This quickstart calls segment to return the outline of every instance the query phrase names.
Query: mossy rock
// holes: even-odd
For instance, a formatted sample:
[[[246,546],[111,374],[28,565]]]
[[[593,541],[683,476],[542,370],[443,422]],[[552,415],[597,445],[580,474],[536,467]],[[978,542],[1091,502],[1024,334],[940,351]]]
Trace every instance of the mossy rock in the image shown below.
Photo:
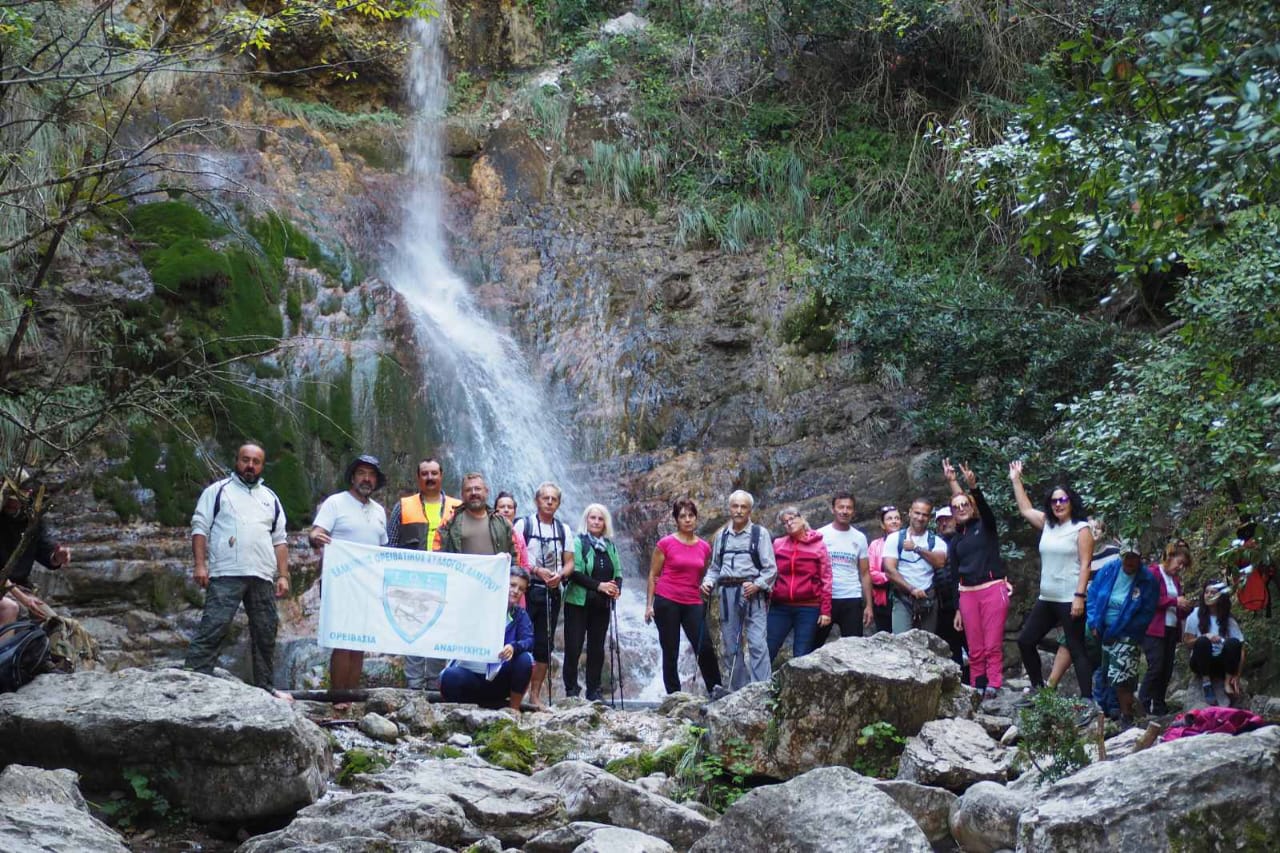
[[[498,767],[528,775],[532,772],[537,752],[533,734],[522,729],[511,720],[499,720],[479,731],[475,736],[474,742],[479,748],[479,756]]]
[[[688,744],[678,743],[668,745],[654,752],[640,751],[624,757],[610,761],[604,768],[609,772],[627,781],[634,781],[659,771],[672,776],[692,746]]]
[[[356,775],[374,773],[385,769],[390,766],[391,760],[384,754],[378,751],[354,748],[343,753],[340,766],[335,781],[344,786],[349,786]]]

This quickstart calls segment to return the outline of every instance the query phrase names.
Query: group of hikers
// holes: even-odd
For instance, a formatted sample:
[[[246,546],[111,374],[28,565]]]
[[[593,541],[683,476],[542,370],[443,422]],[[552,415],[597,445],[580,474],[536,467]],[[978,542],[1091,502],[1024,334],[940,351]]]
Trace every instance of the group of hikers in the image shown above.
[[[942,475],[951,499],[935,509],[932,499],[919,496],[906,510],[884,505],[877,512],[883,535],[871,542],[853,523],[858,508],[853,494],[841,490],[830,498],[832,522],[814,531],[798,506],[784,506],[776,515],[781,537],[752,520],[754,497],[741,489],[727,496],[728,521],[706,541],[699,537],[699,507],[685,497],[671,503],[674,532],[657,541],[649,566],[644,620],[656,625],[665,690],[680,690],[680,633],[691,645],[706,689],[713,698],[768,677],[787,639],[793,658],[813,652],[838,628],[840,637],[921,629],[940,635],[985,701],[998,696],[1004,685],[1004,631],[1013,588],[1006,574],[995,517],[972,469],[943,461]],[[444,471],[438,458],[424,458],[416,466],[417,491],[392,503],[390,513],[372,496],[388,482],[377,457],[361,455],[345,469],[345,488],[320,503],[307,539],[320,552],[332,541],[465,554],[511,556],[504,646],[495,662],[452,662],[407,656],[403,667],[409,689],[438,689],[445,701],[540,708],[562,611],[564,619],[562,680],[565,696],[580,696],[580,660],[585,650],[585,698],[601,701],[606,637],[617,630],[616,604],[623,590],[623,570],[609,509],[595,502],[583,510],[578,534],[560,515],[561,489],[549,481],[536,488],[534,512],[520,517],[515,496],[502,490],[492,500],[483,474],[464,474],[459,498],[444,494]],[[1127,724],[1136,712],[1164,715],[1176,648],[1184,643],[1209,705],[1239,696],[1245,639],[1231,612],[1231,584],[1211,579],[1195,600],[1183,594],[1181,576],[1193,563],[1187,543],[1175,539],[1148,565],[1136,545],[1109,540],[1100,521],[1086,517],[1080,496],[1067,484],[1052,485],[1037,508],[1024,488],[1022,463],[1014,461],[1007,469],[1019,513],[1039,533],[1040,588],[1016,640],[1032,690],[1046,686],[1038,646],[1056,629],[1057,653],[1047,684],[1054,688],[1072,667],[1082,695],[1081,718],[1090,720],[1101,710]],[[187,651],[186,667],[210,673],[241,603],[248,617],[254,684],[286,700],[273,681],[278,599],[290,589],[286,519],[278,497],[264,484],[265,450],[248,441],[237,449],[232,474],[206,487],[197,502],[191,522],[195,582],[206,591],[203,616]],[[24,490],[8,488],[0,520],[0,561],[22,547],[10,582],[24,585],[36,560],[55,569],[70,562],[70,550],[53,542],[42,526],[22,544]],[[329,661],[329,685],[334,692],[356,689],[363,675],[363,652],[334,648]],[[19,617],[17,601],[0,598],[0,626]],[[717,609],[722,655],[709,635],[711,606]]]

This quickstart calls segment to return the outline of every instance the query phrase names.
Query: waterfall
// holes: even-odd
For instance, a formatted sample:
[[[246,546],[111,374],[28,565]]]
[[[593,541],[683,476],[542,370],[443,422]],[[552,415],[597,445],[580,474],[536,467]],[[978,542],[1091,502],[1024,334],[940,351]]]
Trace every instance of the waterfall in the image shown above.
[[[446,446],[439,449],[452,489],[465,471],[484,472],[493,495],[499,490],[512,491],[523,511],[532,511],[534,489],[545,479],[568,485],[568,444],[566,431],[551,412],[515,340],[483,315],[464,280],[451,269],[445,251],[443,222],[442,129],[448,94],[441,31],[446,8],[440,3],[440,18],[412,22],[416,43],[410,63],[408,86],[413,115],[408,157],[408,188],[401,231],[387,270],[390,283],[405,298],[417,321],[418,349],[424,360],[424,402],[438,423]]]
[[[445,447],[435,449],[454,485],[465,470],[485,473],[493,496],[499,489],[513,492],[523,514],[534,511],[533,495],[538,483],[552,479],[563,487],[562,515],[577,530],[577,512],[587,503],[571,472],[568,431],[558,420],[514,338],[483,315],[466,282],[451,269],[445,252],[442,131],[448,92],[441,31],[446,10],[442,2],[438,19],[412,22],[416,43],[410,63],[408,86],[413,115],[407,169],[408,189],[401,232],[387,270],[390,284],[402,295],[416,318],[417,343],[427,381],[423,402],[445,438]],[[643,623],[647,553],[628,575],[618,609],[627,694],[653,700],[662,696],[655,629]],[[693,656],[685,649],[681,661],[682,672],[696,672]]]

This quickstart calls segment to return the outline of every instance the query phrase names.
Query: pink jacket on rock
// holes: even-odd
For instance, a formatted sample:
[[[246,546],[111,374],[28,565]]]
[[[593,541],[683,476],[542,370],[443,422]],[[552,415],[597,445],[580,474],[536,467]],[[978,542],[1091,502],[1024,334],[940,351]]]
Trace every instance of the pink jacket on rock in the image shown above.
[[[773,544],[778,568],[778,576],[772,591],[771,599],[774,603],[798,606],[818,606],[820,615],[830,616],[832,595],[832,573],[830,556],[822,537],[817,531],[808,530],[799,541],[787,536],[775,539]]]

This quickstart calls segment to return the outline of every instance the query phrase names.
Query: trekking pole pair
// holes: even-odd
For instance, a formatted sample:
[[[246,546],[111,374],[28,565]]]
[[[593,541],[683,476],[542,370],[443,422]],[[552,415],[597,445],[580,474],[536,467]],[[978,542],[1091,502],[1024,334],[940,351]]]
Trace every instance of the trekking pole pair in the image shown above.
[[[611,635],[609,639],[610,651],[610,664],[611,706],[625,711],[625,690],[620,645],[616,599],[610,598],[611,620]]]

